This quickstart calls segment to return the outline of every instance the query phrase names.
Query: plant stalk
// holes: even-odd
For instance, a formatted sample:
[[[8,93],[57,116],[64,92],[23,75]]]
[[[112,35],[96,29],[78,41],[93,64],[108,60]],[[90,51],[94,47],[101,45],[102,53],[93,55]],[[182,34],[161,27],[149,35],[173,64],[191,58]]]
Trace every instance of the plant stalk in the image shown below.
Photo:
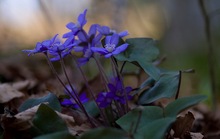
[[[205,29],[205,33],[208,45],[208,55],[209,71],[211,83],[212,102],[213,104],[213,111],[216,112],[217,102],[217,93],[216,76],[217,78],[214,66],[215,65],[214,50],[212,41],[211,36],[211,27],[210,22],[211,24],[210,18],[206,9],[205,5],[205,1],[203,0],[199,0],[199,4],[203,18],[204,18]]]

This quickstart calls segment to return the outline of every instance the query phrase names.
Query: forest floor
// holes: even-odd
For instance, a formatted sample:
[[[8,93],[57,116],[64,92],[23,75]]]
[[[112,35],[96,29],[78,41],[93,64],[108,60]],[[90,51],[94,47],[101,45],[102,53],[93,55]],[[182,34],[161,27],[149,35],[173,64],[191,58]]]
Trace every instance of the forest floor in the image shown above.
[[[5,121],[4,117],[9,114],[14,115],[18,114],[18,109],[21,104],[26,100],[30,98],[38,98],[44,96],[49,92],[53,92],[58,96],[63,94],[62,87],[52,74],[47,64],[45,59],[40,57],[30,57],[19,55],[20,56],[6,57],[0,59],[0,109],[1,127],[0,132],[1,135],[5,129],[12,128],[16,131],[16,127],[5,125],[5,123],[13,125],[10,121]],[[194,107],[185,113],[181,115],[175,123],[174,128],[179,135],[170,135],[169,139],[176,138],[173,136],[181,136],[182,139],[203,139],[201,138],[210,139],[220,139],[220,109],[214,114],[207,105],[202,103]],[[88,127],[83,124],[81,130],[77,132],[81,132],[84,130],[88,130]],[[77,79],[76,83],[82,79],[76,75],[74,75],[74,79],[71,80]],[[97,84],[95,80],[90,82],[95,89]],[[71,114],[65,109],[63,109],[63,114],[67,115]],[[18,132],[22,129],[17,129]],[[82,87],[81,85],[77,87]]]

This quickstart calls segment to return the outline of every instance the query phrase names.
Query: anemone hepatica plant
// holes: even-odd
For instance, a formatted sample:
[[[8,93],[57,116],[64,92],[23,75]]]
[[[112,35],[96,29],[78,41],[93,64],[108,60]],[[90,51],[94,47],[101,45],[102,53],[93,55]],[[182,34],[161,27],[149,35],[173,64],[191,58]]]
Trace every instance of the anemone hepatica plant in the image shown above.
[[[29,56],[35,54],[40,53],[44,54],[52,71],[59,81],[63,86],[66,97],[60,100],[60,106],[78,111],[87,117],[88,124],[91,130],[82,134],[79,138],[85,139],[102,138],[115,138],[122,139],[126,138],[143,139],[161,139],[167,137],[177,116],[180,112],[204,99],[204,96],[199,95],[190,97],[178,98],[179,91],[182,73],[187,71],[169,71],[156,67],[161,60],[157,60],[159,53],[156,40],[149,38],[131,38],[123,39],[128,36],[128,31],[117,32],[106,26],[102,26],[98,24],[92,24],[87,32],[84,28],[87,22],[86,17],[87,10],[86,10],[78,16],[78,19],[75,23],[71,22],[65,26],[70,30],[62,36],[63,38],[59,39],[57,34],[50,39],[37,43],[36,47],[32,50],[24,50]],[[84,81],[87,92],[79,92],[71,82],[65,68],[65,59],[72,59],[79,70]],[[95,63],[101,78],[100,86],[102,90],[101,92],[96,92],[92,89],[84,72],[82,67],[92,61]],[[145,81],[134,87],[125,84],[125,70],[135,73],[137,77],[143,75],[142,70],[147,76]],[[166,107],[157,106],[155,102],[163,98],[173,98],[174,96],[175,100],[166,105]],[[66,79],[61,79],[53,64],[54,61],[59,61]],[[100,60],[109,62],[111,66],[111,72],[107,74],[107,71]],[[62,134],[58,134],[57,137],[64,134],[68,137],[71,136],[69,132],[62,132]],[[45,137],[56,137],[56,135],[49,133]],[[74,54],[81,53],[81,56]]]

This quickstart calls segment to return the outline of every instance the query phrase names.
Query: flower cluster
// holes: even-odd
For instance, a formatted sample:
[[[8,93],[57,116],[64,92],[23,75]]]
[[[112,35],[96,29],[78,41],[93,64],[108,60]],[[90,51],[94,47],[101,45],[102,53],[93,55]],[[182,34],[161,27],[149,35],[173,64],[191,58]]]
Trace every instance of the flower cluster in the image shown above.
[[[77,65],[85,81],[86,86],[88,89],[93,99],[100,111],[100,115],[105,118],[104,114],[102,113],[102,109],[106,109],[110,107],[114,108],[117,107],[118,111],[123,111],[124,115],[127,111],[128,100],[132,98],[130,94],[133,88],[129,87],[124,87],[123,79],[119,72],[116,64],[112,64],[114,70],[113,72],[118,74],[114,74],[114,81],[109,83],[107,77],[103,68],[96,58],[97,54],[110,59],[114,63],[114,56],[119,54],[127,49],[129,45],[126,43],[120,41],[124,37],[128,35],[128,31],[123,31],[118,33],[107,26],[102,26],[98,24],[92,24],[87,32],[84,28],[87,22],[86,17],[87,10],[79,15],[76,23],[70,22],[65,26],[70,30],[62,36],[62,42],[58,37],[57,33],[53,38],[37,43],[35,48],[32,50],[24,50],[24,52],[28,53],[28,56],[39,53],[45,54],[49,65],[51,69],[65,89],[65,93],[69,96],[69,99],[64,99],[61,101],[61,105],[66,106],[70,106],[83,111],[92,125],[93,123],[84,107],[83,103],[87,102],[89,99],[87,98],[85,93],[79,94],[74,88],[71,83],[65,69],[64,58],[69,55],[73,58]],[[106,79],[104,83],[106,87],[101,93],[92,92],[81,66],[87,63],[91,58],[95,59],[98,68],[103,79]],[[53,65],[53,61],[60,61],[63,71],[68,82],[67,86],[64,81],[60,78]],[[83,55],[77,59],[72,52],[79,52]]]
[[[128,31],[125,31],[118,33],[117,32],[112,30],[108,27],[106,26],[102,26],[98,24],[92,24],[88,32],[85,31],[83,27],[84,27],[87,22],[86,17],[87,10],[86,10],[78,16],[78,19],[76,23],[71,22],[66,25],[66,26],[70,31],[64,34],[63,36],[64,42],[62,42],[57,38],[58,34],[55,35],[52,39],[43,41],[44,42],[38,42],[34,50],[25,50],[23,51],[29,53],[28,55],[36,54],[37,53],[41,53],[48,54],[52,56],[51,61],[57,61],[61,59],[59,58],[63,58],[68,55],[71,54],[72,51],[77,52],[81,52],[83,53],[83,57],[79,58],[78,61],[81,65],[85,64],[87,62],[93,57],[94,53],[98,53],[105,56],[107,58],[111,57],[112,55],[116,55],[124,51],[125,51],[128,46],[127,42],[119,46],[119,39],[128,35]],[[102,46],[101,39],[105,37],[105,44],[103,45]]]

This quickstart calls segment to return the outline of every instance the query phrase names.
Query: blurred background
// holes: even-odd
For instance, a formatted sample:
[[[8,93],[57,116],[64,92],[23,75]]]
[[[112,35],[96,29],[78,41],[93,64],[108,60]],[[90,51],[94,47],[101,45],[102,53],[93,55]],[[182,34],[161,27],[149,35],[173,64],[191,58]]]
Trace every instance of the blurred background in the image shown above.
[[[129,30],[129,37],[149,37],[159,40],[159,46],[161,57],[166,56],[166,61],[159,66],[171,70],[180,70],[195,69],[195,74],[183,74],[181,90],[181,95],[186,95],[194,93],[207,94],[211,99],[212,85],[213,83],[210,78],[210,65],[214,68],[215,89],[219,98],[220,84],[220,55],[218,54],[220,51],[220,0],[205,0],[205,9],[209,17],[211,34],[210,33],[213,50],[212,57],[214,61],[210,64],[209,59],[209,46],[207,40],[207,33],[205,29],[206,25],[199,0],[124,0],[52,0],[48,1],[40,0],[0,0],[0,63],[5,61],[22,65],[21,57],[25,57],[24,59],[28,60],[27,56],[20,51],[24,49],[33,49],[36,43],[50,38],[57,33],[61,35],[68,31],[65,26],[68,22],[75,22],[79,13],[81,13],[84,9],[88,8],[87,17],[88,22],[85,28],[89,28],[90,24],[97,23],[103,25],[107,25],[118,31]]]

